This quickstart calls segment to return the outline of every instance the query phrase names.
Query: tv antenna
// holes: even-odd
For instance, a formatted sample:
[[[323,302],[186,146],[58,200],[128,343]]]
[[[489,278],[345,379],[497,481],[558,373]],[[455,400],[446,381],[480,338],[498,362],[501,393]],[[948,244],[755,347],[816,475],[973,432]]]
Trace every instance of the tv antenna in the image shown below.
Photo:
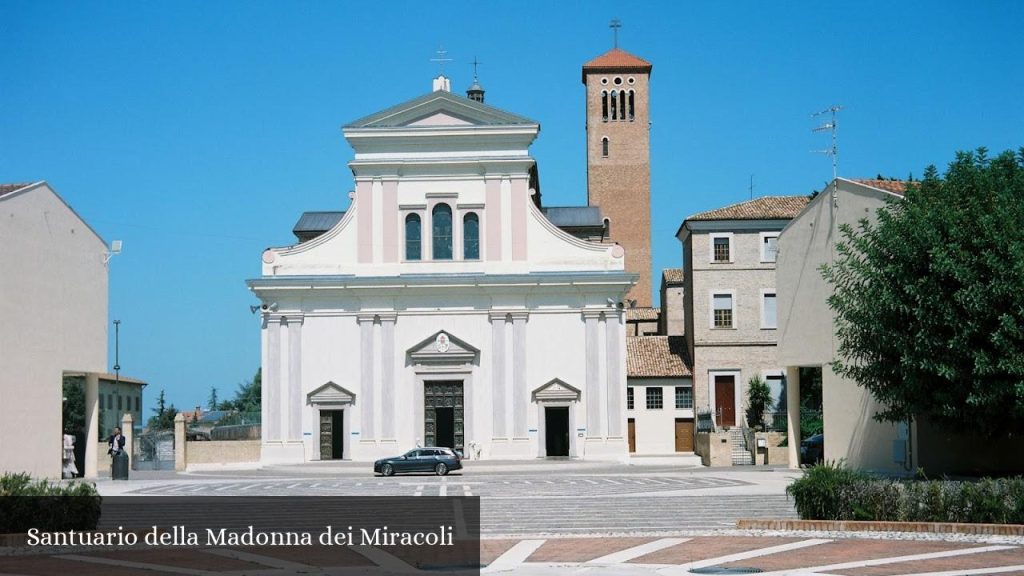
[[[826,109],[818,112],[811,115],[812,118],[828,115],[830,119],[817,127],[812,129],[812,132],[820,132],[829,131],[831,134],[831,146],[826,149],[814,151],[830,157],[832,162],[833,178],[832,177],[833,189],[832,195],[834,204],[837,200],[836,180],[838,175],[838,156],[837,133],[837,122],[836,115],[843,107],[840,105],[834,105]]]

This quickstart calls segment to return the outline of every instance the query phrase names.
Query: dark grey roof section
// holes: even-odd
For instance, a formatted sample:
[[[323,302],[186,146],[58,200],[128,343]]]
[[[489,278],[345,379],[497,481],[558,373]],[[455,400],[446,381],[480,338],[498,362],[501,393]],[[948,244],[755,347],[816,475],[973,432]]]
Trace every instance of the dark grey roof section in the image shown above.
[[[604,227],[604,222],[602,214],[598,206],[570,206],[568,207],[543,207],[542,211],[551,223],[559,227]]]
[[[314,238],[324,233],[332,228],[341,220],[345,213],[344,211],[314,211],[303,213],[293,228],[293,233],[301,243]]]
[[[445,91],[439,90],[421,96],[346,124],[343,128],[382,128],[402,126],[423,116],[428,115],[442,109],[456,116],[466,116],[467,121],[480,125],[537,125],[538,123],[525,117],[510,113],[489,105]],[[459,114],[460,108],[464,113]]]

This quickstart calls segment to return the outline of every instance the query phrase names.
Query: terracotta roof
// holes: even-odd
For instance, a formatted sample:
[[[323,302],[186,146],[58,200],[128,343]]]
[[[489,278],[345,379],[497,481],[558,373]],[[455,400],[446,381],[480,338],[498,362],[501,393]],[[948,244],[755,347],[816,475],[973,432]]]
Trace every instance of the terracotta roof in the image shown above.
[[[635,337],[627,337],[627,377],[692,377],[692,372],[689,366],[690,362],[686,353],[685,338],[681,336],[639,336]]]
[[[667,284],[682,284],[684,281],[684,277],[682,268],[669,268],[663,270],[663,281]]]
[[[626,321],[657,321],[660,313],[660,308],[650,307],[640,307],[636,308],[626,308]]]
[[[900,195],[904,195],[906,190],[907,181],[891,180],[867,179],[853,179],[851,181],[864,185],[882,190]]]
[[[693,215],[686,219],[690,221],[701,220],[757,220],[792,219],[803,209],[809,200],[808,196],[768,196]]]
[[[21,189],[31,185],[31,183],[15,183],[11,184],[0,184],[0,197],[10,193]]]
[[[583,82],[586,83],[586,73],[604,70],[611,70],[634,71],[650,73],[652,69],[652,64],[645,60],[618,48],[613,49],[587,62],[583,66]]]

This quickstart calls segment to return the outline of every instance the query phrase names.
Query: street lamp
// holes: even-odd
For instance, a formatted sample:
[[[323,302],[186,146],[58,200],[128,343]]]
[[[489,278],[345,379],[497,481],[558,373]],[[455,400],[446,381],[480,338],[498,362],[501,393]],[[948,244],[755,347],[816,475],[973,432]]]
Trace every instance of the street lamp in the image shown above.
[[[119,372],[120,368],[119,361],[119,326],[121,322],[120,320],[114,320],[113,323],[115,326],[115,362],[114,366],[115,374],[115,384],[117,387],[118,393],[120,392],[119,385]]]

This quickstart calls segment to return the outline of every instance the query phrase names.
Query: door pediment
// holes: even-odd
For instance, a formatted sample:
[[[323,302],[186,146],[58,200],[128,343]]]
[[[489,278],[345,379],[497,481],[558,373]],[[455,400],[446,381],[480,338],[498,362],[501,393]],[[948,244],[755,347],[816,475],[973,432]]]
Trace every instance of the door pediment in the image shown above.
[[[539,387],[533,391],[532,396],[534,402],[566,402],[564,401],[578,402],[582,391],[556,378]]]
[[[356,397],[356,395],[350,391],[332,381],[329,381],[307,394],[307,403],[311,405],[354,405]]]
[[[475,347],[443,330],[440,330],[409,349],[407,354],[412,364],[427,365],[450,364],[473,364],[478,360],[480,351]]]

